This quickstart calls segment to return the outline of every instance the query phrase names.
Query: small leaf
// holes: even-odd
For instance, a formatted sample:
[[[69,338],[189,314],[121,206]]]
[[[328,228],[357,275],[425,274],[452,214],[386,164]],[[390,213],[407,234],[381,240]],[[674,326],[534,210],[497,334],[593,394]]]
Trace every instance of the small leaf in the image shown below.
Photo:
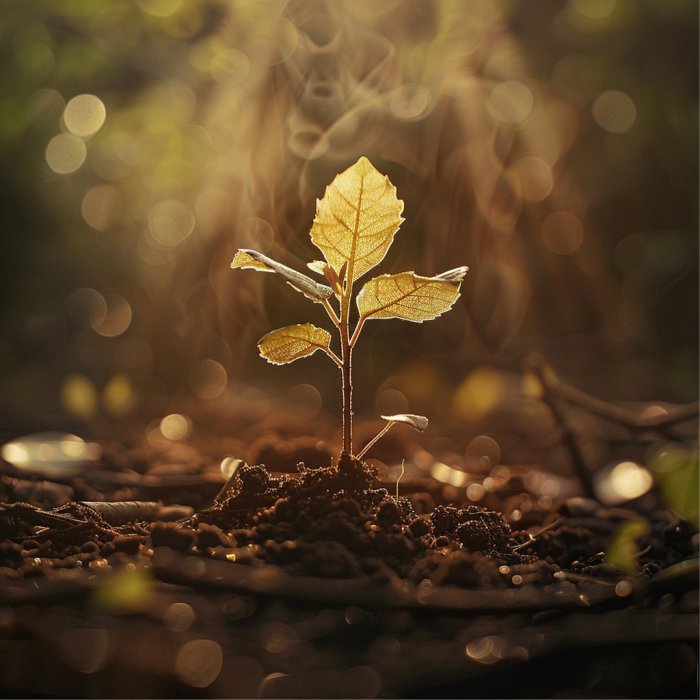
[[[359,292],[356,300],[360,315],[366,318],[396,318],[417,322],[433,319],[450,309],[459,296],[460,284],[468,268],[461,267],[441,274],[435,277],[423,277],[411,272],[405,272],[392,275],[382,275],[368,281]]]
[[[289,284],[314,302],[322,302],[333,294],[331,288],[320,284],[309,277],[272,259],[257,251],[248,249],[240,249],[234,257],[231,263],[231,268],[246,268],[266,272],[276,272],[284,277]]]
[[[327,263],[324,261],[314,260],[314,261],[307,263],[307,267],[314,272],[320,275],[325,275],[325,268],[327,267]]]
[[[638,549],[637,541],[650,533],[650,525],[647,519],[641,518],[625,520],[616,531],[606,553],[606,559],[609,564],[622,571],[629,573],[633,571],[638,564]]]
[[[270,332],[261,338],[258,344],[260,355],[271,363],[281,365],[310,355],[319,349],[325,352],[329,349],[331,336],[330,332],[308,323],[284,327]]]
[[[700,476],[698,450],[678,444],[670,444],[665,446],[653,455],[650,461],[650,466],[658,479],[667,506],[677,515],[698,527],[700,523],[700,490],[699,486]]]
[[[364,155],[353,165],[338,175],[327,188],[322,199],[317,201],[317,210],[310,234],[312,241],[321,251],[329,264],[338,273],[346,263],[348,285],[379,263],[384,257],[402,221],[403,202],[396,197],[396,189],[385,175],[380,174]]]
[[[342,294],[342,289],[341,280],[339,276],[331,266],[324,261],[315,261],[307,264],[309,268],[325,277],[337,298],[340,298]]]
[[[427,429],[429,422],[428,418],[424,416],[415,414],[399,414],[395,415],[389,416],[382,415],[379,417],[389,422],[401,422],[409,425],[418,431],[422,432]]]

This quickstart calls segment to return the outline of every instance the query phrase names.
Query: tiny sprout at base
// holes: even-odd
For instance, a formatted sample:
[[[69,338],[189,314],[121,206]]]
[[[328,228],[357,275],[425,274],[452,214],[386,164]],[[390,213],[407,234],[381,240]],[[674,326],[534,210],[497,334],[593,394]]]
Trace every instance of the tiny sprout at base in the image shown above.
[[[339,336],[339,353],[331,349],[331,333],[310,323],[292,325],[269,332],[257,343],[261,356],[274,364],[285,364],[322,350],[341,370],[343,406],[343,451],[353,456],[352,435],[352,353],[366,320],[396,318],[420,323],[436,318],[450,309],[459,297],[461,283],[469,268],[459,267],[432,277],[421,276],[412,271],[377,276],[366,282],[354,298],[359,315],[351,328],[351,305],[354,283],[383,260],[402,222],[403,201],[397,198],[395,188],[387,176],[382,175],[364,155],[353,165],[335,177],[318,203],[310,235],[311,239],[326,259],[309,263],[309,269],[322,276],[329,285],[323,284],[256,251],[248,249],[237,250],[231,268],[246,268],[279,274],[295,289],[315,303],[322,304]],[[411,414],[382,416],[388,423],[358,454],[359,458],[396,423],[406,423],[422,432],[428,425],[428,418]]]

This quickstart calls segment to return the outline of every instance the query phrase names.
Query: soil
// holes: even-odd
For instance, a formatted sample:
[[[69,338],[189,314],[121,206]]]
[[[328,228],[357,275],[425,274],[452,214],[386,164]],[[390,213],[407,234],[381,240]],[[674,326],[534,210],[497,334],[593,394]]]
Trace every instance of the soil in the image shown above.
[[[280,431],[255,443],[270,465],[240,463],[227,482],[200,450],[183,443],[136,441],[127,445],[103,439],[99,466],[62,480],[29,478],[6,463],[0,481],[0,665],[4,697],[697,697],[697,532],[665,509],[657,494],[647,494],[644,501],[611,508],[582,495],[542,499],[527,488],[527,470],[512,469],[474,504],[460,491],[416,472],[398,484],[388,482],[377,466],[342,454],[336,462],[316,437],[287,437]],[[638,544],[637,567],[629,573],[613,568],[604,555],[619,524],[643,511],[651,527]]]

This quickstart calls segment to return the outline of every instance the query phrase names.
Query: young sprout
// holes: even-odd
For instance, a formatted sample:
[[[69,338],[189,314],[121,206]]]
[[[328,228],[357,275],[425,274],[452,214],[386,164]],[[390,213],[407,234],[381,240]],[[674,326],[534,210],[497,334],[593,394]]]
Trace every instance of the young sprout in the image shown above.
[[[358,314],[356,322],[350,319],[354,285],[362,276],[382,261],[402,221],[403,202],[396,197],[396,187],[363,156],[353,165],[335,177],[317,204],[316,213],[310,233],[311,240],[323,255],[324,260],[309,263],[309,268],[323,277],[328,284],[322,284],[254,250],[240,249],[233,258],[231,268],[247,268],[280,274],[291,286],[315,303],[321,304],[338,332],[340,349],[339,354],[331,349],[331,333],[310,323],[292,325],[269,332],[257,343],[261,356],[274,364],[285,364],[322,350],[341,370],[343,431],[343,452],[353,456],[352,354],[364,325],[367,320],[396,318],[420,323],[437,317],[450,309],[459,297],[460,286],[468,267],[459,267],[433,277],[421,276],[412,271],[377,276],[366,282],[355,297]],[[384,417],[389,424],[356,456],[360,457],[397,422],[409,423],[421,431],[427,426],[427,418],[407,415]]]
[[[357,454],[357,458],[361,459],[368,450],[397,423],[401,422],[409,425],[420,432],[422,432],[428,427],[429,420],[424,416],[413,414],[397,414],[399,415],[386,416],[382,415],[381,418],[388,422],[373,439],[368,442],[362,450]]]

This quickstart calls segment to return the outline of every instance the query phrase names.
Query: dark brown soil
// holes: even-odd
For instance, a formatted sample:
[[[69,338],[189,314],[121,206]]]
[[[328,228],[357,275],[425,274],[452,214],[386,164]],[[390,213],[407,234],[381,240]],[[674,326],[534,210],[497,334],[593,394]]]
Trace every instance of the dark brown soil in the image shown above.
[[[506,480],[479,506],[464,498],[448,502],[439,482],[416,478],[401,485],[400,497],[379,482],[377,468],[343,454],[335,465],[308,469],[303,462],[270,471],[263,465],[242,465],[225,485],[186,451],[174,465],[142,448],[105,444],[105,470],[58,482],[27,480],[6,464],[0,513],[0,665],[6,697],[695,697],[697,618],[697,534],[659,505],[651,510],[649,534],[639,542],[638,566],[632,573],[616,570],[604,554],[619,523],[636,514],[630,507],[611,509],[581,497],[536,501],[517,477]],[[527,498],[532,503],[523,520],[507,522],[497,505],[510,512]],[[311,440],[298,448],[312,450]]]

